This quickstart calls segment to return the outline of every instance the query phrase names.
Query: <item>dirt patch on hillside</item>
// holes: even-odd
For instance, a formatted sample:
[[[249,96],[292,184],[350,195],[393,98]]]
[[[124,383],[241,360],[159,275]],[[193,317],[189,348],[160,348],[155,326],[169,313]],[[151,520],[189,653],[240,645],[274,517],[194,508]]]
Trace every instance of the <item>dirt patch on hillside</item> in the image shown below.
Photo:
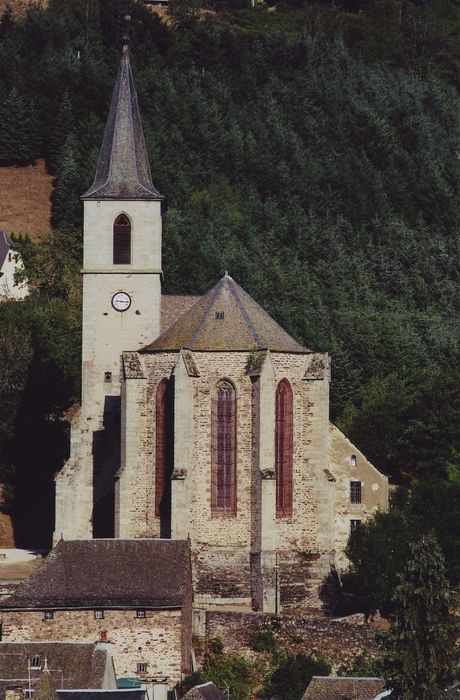
[[[14,17],[19,18],[24,17],[28,9],[33,6],[35,7],[44,8],[48,6],[48,0],[0,0],[0,16],[9,6],[11,9]]]
[[[48,233],[51,229],[50,219],[51,215],[51,197],[53,189],[53,178],[46,172],[44,160],[38,160],[35,166],[17,167],[0,167],[0,229],[4,229],[7,233],[24,234],[29,234],[32,239],[38,238],[41,234]]]

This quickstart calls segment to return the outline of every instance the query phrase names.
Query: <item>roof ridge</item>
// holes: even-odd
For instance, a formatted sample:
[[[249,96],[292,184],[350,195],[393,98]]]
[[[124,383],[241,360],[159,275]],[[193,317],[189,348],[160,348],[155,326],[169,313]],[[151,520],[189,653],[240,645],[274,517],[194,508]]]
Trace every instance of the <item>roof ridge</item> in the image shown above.
[[[242,313],[244,318],[252,333],[255,339],[258,349],[262,349],[258,334],[257,333],[237,293],[235,287],[239,285],[230,277],[228,278],[232,281],[229,285],[232,293]]]
[[[222,285],[223,277],[214,287],[215,291],[209,303],[206,311],[190,342],[190,346],[192,346],[194,342],[197,338],[205,323],[209,316],[210,310]]]

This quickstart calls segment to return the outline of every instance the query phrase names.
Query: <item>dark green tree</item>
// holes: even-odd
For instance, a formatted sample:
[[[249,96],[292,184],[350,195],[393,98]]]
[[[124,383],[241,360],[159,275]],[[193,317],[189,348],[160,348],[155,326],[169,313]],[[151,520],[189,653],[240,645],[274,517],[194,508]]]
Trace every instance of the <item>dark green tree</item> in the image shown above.
[[[23,165],[34,162],[39,154],[39,146],[38,125],[35,115],[33,103],[29,102],[14,89],[0,106],[0,165]]]
[[[75,125],[75,119],[73,106],[69,94],[68,90],[66,90],[62,99],[53,127],[50,132],[48,140],[48,165],[54,172],[59,165],[61,158],[61,154],[68,137],[73,130]]]
[[[273,673],[270,678],[269,687],[269,693],[278,696],[284,700],[300,700],[312,678],[315,675],[329,675],[331,671],[331,667],[329,663],[323,660],[319,660],[301,653],[291,656],[289,656],[282,660],[278,667]]]
[[[449,591],[442,552],[434,535],[425,535],[417,542],[411,545],[409,558],[400,576],[394,595],[394,611],[391,628],[383,637],[382,644],[384,652],[383,668],[386,686],[392,689],[392,697],[403,700],[437,700],[444,697],[445,690],[454,679],[457,672],[458,651],[456,645],[459,629],[450,608]]]
[[[79,155],[78,140],[75,134],[71,133],[68,137],[61,152],[60,160],[57,172],[57,182],[53,197],[52,216],[52,221],[54,226],[64,228],[78,228],[80,224],[82,206],[79,197],[83,192],[83,188],[81,180],[81,172],[79,166]]]

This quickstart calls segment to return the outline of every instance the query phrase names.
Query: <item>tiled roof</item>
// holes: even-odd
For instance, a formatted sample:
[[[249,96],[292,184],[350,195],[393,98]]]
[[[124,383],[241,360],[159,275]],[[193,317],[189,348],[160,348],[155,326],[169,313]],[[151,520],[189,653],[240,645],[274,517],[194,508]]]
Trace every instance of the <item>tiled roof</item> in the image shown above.
[[[11,247],[12,243],[9,237],[4,230],[0,230],[0,271]]]
[[[384,684],[382,679],[371,677],[364,677],[360,678],[332,676],[324,677],[318,676],[314,676],[303,696],[302,700],[374,700],[376,696],[384,690]]]
[[[226,700],[226,696],[211,682],[196,686],[187,692],[183,698],[183,700]]]
[[[73,688],[102,688],[107,659],[107,651],[97,648],[97,644],[89,643],[33,642],[20,642],[16,643],[0,642],[0,697],[4,696],[4,689],[13,685],[27,687],[29,675],[29,664],[33,657],[39,657],[39,669],[31,668],[30,673],[32,688],[38,683],[46,659],[47,666],[56,687]]]
[[[138,539],[129,540],[105,539],[73,541],[60,541],[30,578],[19,586],[12,596],[1,602],[0,609],[30,608],[35,609],[58,608],[109,608],[113,607],[144,608],[178,607],[182,605],[190,583],[190,572],[189,543],[184,540]]]
[[[90,189],[83,195],[83,199],[142,199],[159,200],[163,198],[153,185],[138,106],[137,97],[130,64],[128,47],[124,45],[120,66],[115,85],[94,181]]]
[[[201,299],[201,296],[173,295],[161,295],[161,302],[160,327],[160,333],[162,333],[166,330],[181,316],[192,306]]]
[[[141,352],[173,351],[183,348],[198,351],[251,351],[257,349],[269,349],[275,351],[301,353],[307,350],[292,338],[229,276],[225,275],[209,292],[202,297],[171,326],[152,343],[142,349]]]
[[[62,690],[58,689],[57,693],[59,700],[144,700],[146,697],[146,689],[130,689],[100,690],[83,689],[75,690]]]

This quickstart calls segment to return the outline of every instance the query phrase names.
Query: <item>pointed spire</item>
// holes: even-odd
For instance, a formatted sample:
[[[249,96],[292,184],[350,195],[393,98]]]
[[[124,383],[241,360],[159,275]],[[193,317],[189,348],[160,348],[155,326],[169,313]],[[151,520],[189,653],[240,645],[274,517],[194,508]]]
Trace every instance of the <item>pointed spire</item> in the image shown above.
[[[159,200],[164,199],[153,185],[137,100],[136,92],[130,63],[128,46],[124,45],[122,52],[122,56],[100,153],[94,182],[90,189],[83,195],[82,199],[140,199]]]

